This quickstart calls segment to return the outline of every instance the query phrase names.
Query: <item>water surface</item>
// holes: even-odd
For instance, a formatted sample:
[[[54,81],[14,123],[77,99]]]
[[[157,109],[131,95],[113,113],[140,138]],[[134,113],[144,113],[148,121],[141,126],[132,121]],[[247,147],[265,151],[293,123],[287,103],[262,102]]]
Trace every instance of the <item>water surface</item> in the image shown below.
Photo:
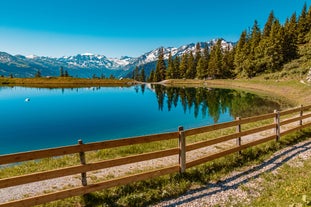
[[[0,154],[4,154],[77,144],[78,139],[82,139],[85,143],[90,142],[107,140],[173,131],[177,131],[178,127],[182,125],[186,129],[222,122],[232,121],[237,115],[244,117],[258,113],[270,112],[280,106],[276,103],[249,93],[222,89],[192,88],[187,89],[177,88],[166,88],[159,86],[144,86],[123,87],[82,88],[70,89],[46,89],[15,87],[0,87],[0,115],[1,119],[0,128]]]

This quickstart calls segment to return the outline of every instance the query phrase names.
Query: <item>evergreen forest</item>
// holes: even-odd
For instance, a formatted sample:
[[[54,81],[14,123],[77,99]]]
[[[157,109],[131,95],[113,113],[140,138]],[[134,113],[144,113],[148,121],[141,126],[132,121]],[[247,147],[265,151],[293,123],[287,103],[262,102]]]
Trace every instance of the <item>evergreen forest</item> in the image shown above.
[[[159,50],[158,60],[155,69],[151,71],[150,75],[146,78],[145,69],[136,67],[133,77],[136,80],[154,82],[158,82],[167,79],[211,79],[220,78],[224,79],[229,78],[250,78],[265,74],[281,71],[286,63],[299,58],[299,46],[311,43],[311,5],[308,10],[305,3],[299,16],[295,13],[282,24],[275,16],[273,11],[271,11],[262,29],[256,20],[251,28],[242,32],[238,41],[233,47],[224,47],[222,44],[222,39],[218,39],[217,43],[210,47],[205,46],[201,48],[198,42],[194,52],[184,53],[181,57],[177,56],[173,57],[170,53],[168,60],[164,60],[164,52],[162,47]]]
[[[215,124],[219,122],[220,114],[228,111],[232,117],[248,117],[258,115],[264,113],[272,113],[271,109],[280,109],[280,104],[274,100],[265,99],[259,96],[246,92],[229,89],[209,89],[200,87],[196,88],[167,87],[160,85],[151,85],[155,91],[157,99],[159,110],[164,110],[164,106],[167,106],[167,110],[169,111],[176,107],[180,101],[185,114],[191,112],[192,110],[195,117],[197,118],[199,114],[202,114],[203,118],[208,116],[213,118]],[[246,109],[253,108],[253,110],[246,110]]]

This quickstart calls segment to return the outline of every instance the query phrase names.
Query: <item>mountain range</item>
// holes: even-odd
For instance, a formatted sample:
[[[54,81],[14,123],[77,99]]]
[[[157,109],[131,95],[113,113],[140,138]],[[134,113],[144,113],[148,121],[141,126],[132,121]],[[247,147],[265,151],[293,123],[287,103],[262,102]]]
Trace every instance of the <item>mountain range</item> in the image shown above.
[[[26,77],[34,77],[39,70],[42,76],[60,76],[60,67],[61,67],[68,72],[70,76],[77,77],[89,78],[94,76],[99,77],[103,76],[108,77],[112,75],[116,77],[131,77],[132,72],[136,66],[144,67],[147,75],[149,75],[150,71],[155,68],[158,56],[159,48],[157,48],[138,57],[132,57],[124,56],[120,58],[109,58],[103,55],[97,55],[89,53],[82,54],[78,54],[74,56],[65,56],[58,58],[39,56],[31,55],[27,56],[17,55],[13,56],[5,52],[0,52],[0,75],[3,76]],[[163,48],[164,50],[164,58],[167,60],[170,52],[174,58],[176,56],[181,56],[185,53],[194,52],[196,44],[193,43],[185,45],[178,48],[172,47]],[[211,47],[218,41],[216,40],[212,40],[208,42],[200,42],[201,49],[205,48],[206,46]],[[234,43],[222,40],[222,47],[233,47]]]

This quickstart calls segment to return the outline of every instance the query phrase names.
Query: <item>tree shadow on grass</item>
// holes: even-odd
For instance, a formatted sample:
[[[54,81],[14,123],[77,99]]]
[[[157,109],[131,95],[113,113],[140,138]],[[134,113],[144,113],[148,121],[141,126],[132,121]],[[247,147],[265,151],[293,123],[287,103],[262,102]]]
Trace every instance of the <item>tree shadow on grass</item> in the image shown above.
[[[171,193],[166,196],[171,198],[166,199],[162,197],[167,204],[158,204],[158,206],[164,206],[169,207],[174,206],[191,204],[193,202],[198,201],[204,197],[217,195],[219,193],[231,190],[234,190],[265,173],[270,172],[282,166],[283,164],[296,157],[300,154],[311,149],[311,140],[300,142],[311,136],[311,132],[305,131],[298,134],[295,138],[291,137],[288,139],[284,138],[276,145],[280,145],[284,149],[276,153],[269,159],[261,163],[242,172],[237,173],[215,183],[206,183],[209,178],[205,173],[222,171],[225,168],[231,170],[250,161],[258,160],[258,156],[262,155],[268,152],[276,151],[276,149],[280,147],[272,145],[267,148],[260,147],[256,150],[250,150],[237,157],[234,154],[229,160],[233,158],[231,161],[221,162],[206,166],[203,166],[197,170],[190,171],[183,175],[179,174],[169,176],[169,178],[154,180],[153,179],[145,181],[129,184],[124,186],[116,187],[116,189],[108,189],[101,192],[88,194],[84,196],[84,202],[85,206],[109,206],[113,207],[122,206],[147,206],[158,201],[160,201],[161,197],[155,196],[151,200],[141,195],[138,196],[136,193],[144,194],[147,189],[162,191],[165,183],[192,182],[204,183],[203,187],[188,191],[188,192],[177,199],[171,199],[174,197],[187,190],[186,189],[182,190],[178,193]],[[119,203],[120,199],[128,202],[121,204]],[[291,147],[284,148],[289,145]]]
[[[254,179],[258,178],[260,175],[271,172],[279,168],[284,164],[306,151],[311,149],[311,140],[299,144],[294,145],[296,146],[292,146],[278,154],[277,153],[267,160],[258,165],[254,166],[247,170],[237,174],[228,177],[224,180],[219,181],[215,183],[209,183],[200,188],[189,191],[184,195],[175,200],[176,199],[169,200],[165,200],[171,204],[163,205],[160,206],[167,207],[177,206],[183,204],[183,205],[202,199],[203,197],[216,195],[218,193],[236,189]]]

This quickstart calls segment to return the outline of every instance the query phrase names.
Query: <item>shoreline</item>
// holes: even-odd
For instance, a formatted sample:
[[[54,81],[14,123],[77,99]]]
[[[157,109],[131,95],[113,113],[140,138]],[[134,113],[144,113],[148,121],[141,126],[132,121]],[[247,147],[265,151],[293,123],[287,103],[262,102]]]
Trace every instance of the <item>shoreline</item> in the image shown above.
[[[311,90],[309,85],[306,89],[303,84],[299,85],[294,81],[274,82],[270,81],[266,82],[266,85],[262,83],[256,83],[256,80],[221,80],[197,81],[183,80],[173,84],[169,81],[173,80],[168,80],[159,84],[164,84],[168,86],[183,87],[202,87],[231,88],[233,89],[249,91],[254,91],[260,93],[267,94],[271,96],[274,94],[277,96],[281,96],[290,100],[294,101],[293,98],[299,96],[302,98],[296,101],[298,102],[305,99],[307,100],[311,96],[307,93]],[[17,196],[16,198],[41,194],[47,192],[65,188],[71,186],[80,185],[80,180],[74,176],[70,177],[65,177],[58,180],[53,180],[46,182],[39,182],[28,185],[29,184],[8,189],[2,189],[3,198],[2,203],[15,198],[10,197],[12,196]],[[202,197],[202,200],[198,199],[193,199],[193,203],[186,200],[191,200],[197,196],[197,194],[193,194],[192,191],[188,191],[189,193],[181,196],[177,199],[170,199],[153,205],[156,206],[162,206],[176,204],[183,206],[190,204],[199,203],[206,202],[206,204],[211,202],[203,199],[223,197],[225,202],[232,197],[232,196],[241,192],[241,188],[237,188],[238,191],[220,191],[216,189],[214,194],[210,196],[206,196]],[[165,160],[155,163],[153,162],[141,163],[131,166],[123,166],[120,168],[114,168],[109,171],[108,170],[93,172],[89,177],[90,184],[94,178],[101,178],[106,176],[115,175],[118,173],[127,173],[129,169],[134,170],[140,167],[144,168],[156,165],[168,164],[169,160]],[[242,172],[254,168],[254,166],[248,167],[247,166],[241,170]],[[218,201],[214,199],[211,204],[220,204],[224,201]],[[224,183],[228,183],[225,176],[220,184]],[[198,159],[195,157],[199,154],[196,152],[191,159]],[[234,171],[233,174],[229,174],[229,177],[235,177]],[[199,193],[200,188],[193,189]],[[202,153],[205,153],[209,150],[204,149]],[[210,185],[206,185],[207,189],[209,189]],[[252,175],[250,174],[250,180],[252,180]],[[280,93],[285,90],[284,94]],[[289,93],[289,97],[285,96]],[[210,190],[206,193],[210,194]],[[202,191],[203,195],[206,192]],[[310,156],[310,149],[309,151],[309,158]],[[139,82],[135,83],[139,85]]]
[[[48,88],[70,88],[93,87],[127,87],[138,84],[138,82],[131,79],[121,79],[123,80],[115,79],[90,79],[84,78],[62,77],[52,77],[30,78],[5,78],[1,77],[0,80],[0,87],[4,87],[6,86],[10,87],[17,86],[27,87]]]
[[[274,97],[278,97],[294,106],[303,105],[308,105],[311,101],[311,96],[310,89],[311,91],[311,86],[304,84],[297,80],[282,80],[278,81],[274,80],[252,79],[234,79],[236,80],[228,79],[202,80],[178,80],[174,79],[172,80],[165,80],[162,84],[166,86],[187,87],[199,87],[224,88],[239,90],[247,91],[258,94],[264,95],[268,95]]]
[[[224,88],[247,91],[252,93],[274,97],[278,97],[293,106],[306,105],[311,102],[311,94],[310,92],[311,86],[299,80],[265,80],[261,78],[256,78],[252,79],[225,79],[203,80],[181,79],[171,79],[149,84],[158,84],[170,87],[201,87],[220,88]],[[9,86],[7,87],[19,86],[26,87],[49,88],[70,88],[93,87],[128,87],[139,84],[147,84],[145,83],[129,79],[91,79],[83,78],[61,77],[52,77],[30,78],[6,78],[0,77],[0,87]]]

